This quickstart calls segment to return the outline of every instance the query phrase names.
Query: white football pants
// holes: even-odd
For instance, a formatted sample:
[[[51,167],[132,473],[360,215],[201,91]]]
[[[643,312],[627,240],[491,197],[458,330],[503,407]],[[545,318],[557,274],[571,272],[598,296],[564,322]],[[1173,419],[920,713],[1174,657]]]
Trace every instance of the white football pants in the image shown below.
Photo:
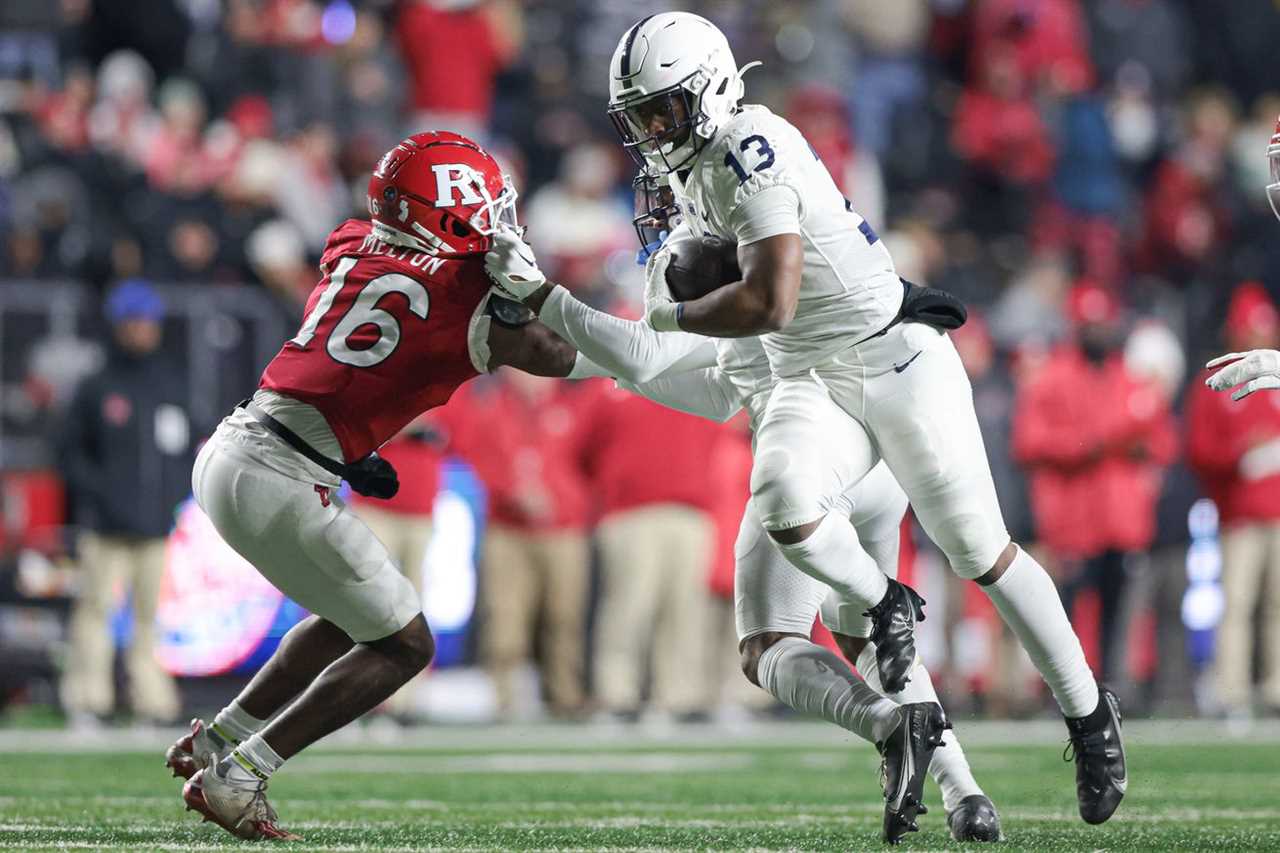
[[[306,609],[336,624],[358,643],[384,638],[403,628],[422,611],[421,602],[413,586],[398,569],[383,544],[333,490],[322,496],[315,480],[291,477],[279,469],[291,469],[301,457],[277,438],[238,413],[227,418],[201,450],[193,468],[192,483],[196,499],[224,539],[278,589]]]
[[[908,497],[915,514],[927,534],[947,556],[955,573],[971,580],[989,571],[1011,540],[1004,525],[974,409],[970,382],[948,336],[922,323],[902,323],[884,335],[859,344],[823,361],[810,374],[779,380],[757,435],[757,469],[752,478],[753,494],[764,525],[770,530],[799,525],[822,518],[825,481],[819,474],[830,470],[838,457],[844,475],[852,464],[863,464],[868,472],[875,460],[882,457]],[[824,413],[832,400],[860,426],[865,446],[831,423],[825,414],[805,425],[806,412]],[[861,475],[856,473],[844,482],[857,482]]]
[[[735,547],[735,621],[739,641],[767,632],[808,635],[820,610],[825,625],[834,632],[861,637],[869,636],[870,625],[861,608],[841,607],[841,599],[831,588],[792,565],[779,551],[773,539],[763,529],[753,501],[748,501]],[[832,509],[849,518],[857,532],[859,540],[879,568],[891,577],[897,576],[900,525],[907,507],[907,498],[884,464],[876,465],[870,473],[832,502]]]

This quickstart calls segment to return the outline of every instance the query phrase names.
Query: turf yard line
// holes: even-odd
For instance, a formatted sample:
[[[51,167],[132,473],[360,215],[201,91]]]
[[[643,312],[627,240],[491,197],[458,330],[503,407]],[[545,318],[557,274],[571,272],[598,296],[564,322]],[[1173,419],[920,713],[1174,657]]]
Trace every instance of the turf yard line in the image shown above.
[[[537,750],[574,751],[616,750],[621,739],[632,749],[761,748],[829,749],[864,743],[851,735],[827,724],[794,721],[753,723],[730,727],[704,724],[667,727],[539,724],[479,726],[425,726],[404,731],[392,745],[357,727],[314,746],[315,751],[401,754],[407,750],[427,751],[494,750],[512,751]],[[185,730],[112,730],[108,737],[51,730],[0,729],[0,757],[7,753],[89,753],[153,752],[159,755]],[[1059,720],[1009,721],[968,720],[956,717],[957,735],[966,747],[1062,744],[1066,731]],[[1205,722],[1196,720],[1135,721],[1125,721],[1126,740],[1136,745],[1158,746],[1205,743]],[[1226,736],[1226,744],[1280,745],[1280,720],[1261,720]]]
[[[755,763],[754,756],[742,753],[655,753],[642,754],[624,753],[597,753],[572,755],[556,754],[502,753],[467,756],[354,756],[301,755],[289,766],[297,772],[316,774],[369,774],[408,773],[430,775],[492,773],[576,773],[665,774],[703,770],[715,771],[747,769]]]

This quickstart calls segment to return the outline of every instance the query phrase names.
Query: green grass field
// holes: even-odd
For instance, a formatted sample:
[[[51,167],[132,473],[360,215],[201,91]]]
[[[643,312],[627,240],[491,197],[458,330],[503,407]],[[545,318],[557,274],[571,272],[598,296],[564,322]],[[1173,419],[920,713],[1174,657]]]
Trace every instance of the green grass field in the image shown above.
[[[295,758],[271,784],[283,825],[303,835],[305,850],[880,849],[877,762],[873,749],[825,726],[780,723],[731,732],[712,726],[679,729],[659,735],[640,729],[546,727],[422,729],[393,744],[376,745],[348,737]],[[1280,732],[1271,727],[1225,745],[1209,743],[1214,723],[1145,723],[1129,726],[1131,792],[1116,817],[1104,827],[1087,827],[1076,816],[1072,768],[1062,762],[1058,725],[986,723],[959,727],[976,775],[1003,815],[1007,850],[1280,850]],[[243,844],[182,809],[178,784],[161,765],[165,739],[157,735],[74,743],[55,732],[34,732],[0,731],[0,849],[206,849]],[[936,787],[925,790],[931,810],[902,849],[952,849]]]

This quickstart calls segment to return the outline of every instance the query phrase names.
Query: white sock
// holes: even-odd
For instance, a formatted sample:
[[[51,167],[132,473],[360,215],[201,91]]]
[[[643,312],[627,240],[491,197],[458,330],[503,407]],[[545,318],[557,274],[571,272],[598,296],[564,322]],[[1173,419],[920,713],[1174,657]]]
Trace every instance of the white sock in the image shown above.
[[[840,604],[841,608],[854,608],[861,612],[880,602],[887,591],[887,578],[861,545],[856,532],[847,519],[834,514],[828,514],[810,536],[801,542],[793,544],[774,543],[786,559],[802,571],[836,590],[849,604]]]
[[[267,780],[285,762],[259,734],[253,734],[236,748],[226,760],[228,764],[227,777],[230,781],[244,783],[254,783]]]
[[[952,730],[948,729],[943,734],[940,748],[934,753],[929,772],[941,791],[945,810],[950,813],[965,797],[983,792],[973,775],[964,753]],[[931,677],[918,656],[910,680],[900,693],[884,695],[900,705],[918,702],[939,702]],[[856,661],[859,672],[864,673],[868,684],[878,691],[883,691],[875,659],[875,645],[869,642]]]
[[[757,674],[762,688],[799,713],[824,719],[856,734],[874,744],[886,738],[899,723],[898,706],[879,694],[853,673],[845,662],[830,650],[798,637],[784,637],[766,650],[759,659]]]
[[[1098,686],[1088,666],[1078,638],[1072,628],[1053,582],[1045,569],[1020,547],[1016,556],[1002,576],[991,585],[981,587],[993,602],[1004,621],[1013,631],[1050,688],[1064,715],[1068,717],[1084,717],[1096,709],[1099,696]]]
[[[239,706],[237,701],[233,700],[230,704],[216,715],[210,727],[210,732],[234,747],[262,729],[267,721],[252,717]]]

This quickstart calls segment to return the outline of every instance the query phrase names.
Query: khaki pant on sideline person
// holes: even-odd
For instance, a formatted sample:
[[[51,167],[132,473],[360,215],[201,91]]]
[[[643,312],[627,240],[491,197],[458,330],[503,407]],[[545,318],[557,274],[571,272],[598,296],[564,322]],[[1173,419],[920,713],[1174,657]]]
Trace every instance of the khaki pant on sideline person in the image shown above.
[[[483,618],[481,657],[494,681],[499,713],[509,717],[515,710],[514,672],[532,656],[535,625],[542,625],[542,679],[551,709],[557,714],[580,710],[584,696],[584,648],[589,562],[587,540],[581,531],[530,532],[491,523],[484,534],[480,602]]]
[[[1261,683],[1264,702],[1280,707],[1280,523],[1252,523],[1227,528],[1222,536],[1223,553],[1222,584],[1225,606],[1218,632],[1215,665],[1215,674],[1220,700],[1231,709],[1245,709],[1250,705],[1254,626],[1253,610],[1261,598],[1260,614],[1263,669]]]
[[[135,714],[158,721],[175,721],[181,708],[172,677],[155,660],[156,630],[155,619],[164,565],[165,540],[115,537],[86,533],[80,539],[81,587],[70,616],[68,665],[61,684],[62,701],[68,712],[107,715],[113,710],[115,700],[113,670],[115,648],[108,625],[117,600],[116,591],[123,586],[130,591],[133,621],[132,638],[126,654],[130,704]]]
[[[596,629],[595,688],[603,709],[624,712],[639,708],[646,657],[652,660],[651,706],[675,713],[706,710],[708,698],[705,661],[709,598],[707,579],[714,546],[714,523],[706,513],[684,504],[659,504],[611,514],[600,523],[596,533],[602,556],[602,587],[599,618]]]
[[[423,566],[432,531],[431,516],[392,512],[378,508],[367,502],[352,505],[355,512],[386,547],[392,558],[417,592],[420,600],[423,592]],[[401,687],[383,706],[386,712],[400,717],[414,712],[413,694],[427,676],[424,671]]]

